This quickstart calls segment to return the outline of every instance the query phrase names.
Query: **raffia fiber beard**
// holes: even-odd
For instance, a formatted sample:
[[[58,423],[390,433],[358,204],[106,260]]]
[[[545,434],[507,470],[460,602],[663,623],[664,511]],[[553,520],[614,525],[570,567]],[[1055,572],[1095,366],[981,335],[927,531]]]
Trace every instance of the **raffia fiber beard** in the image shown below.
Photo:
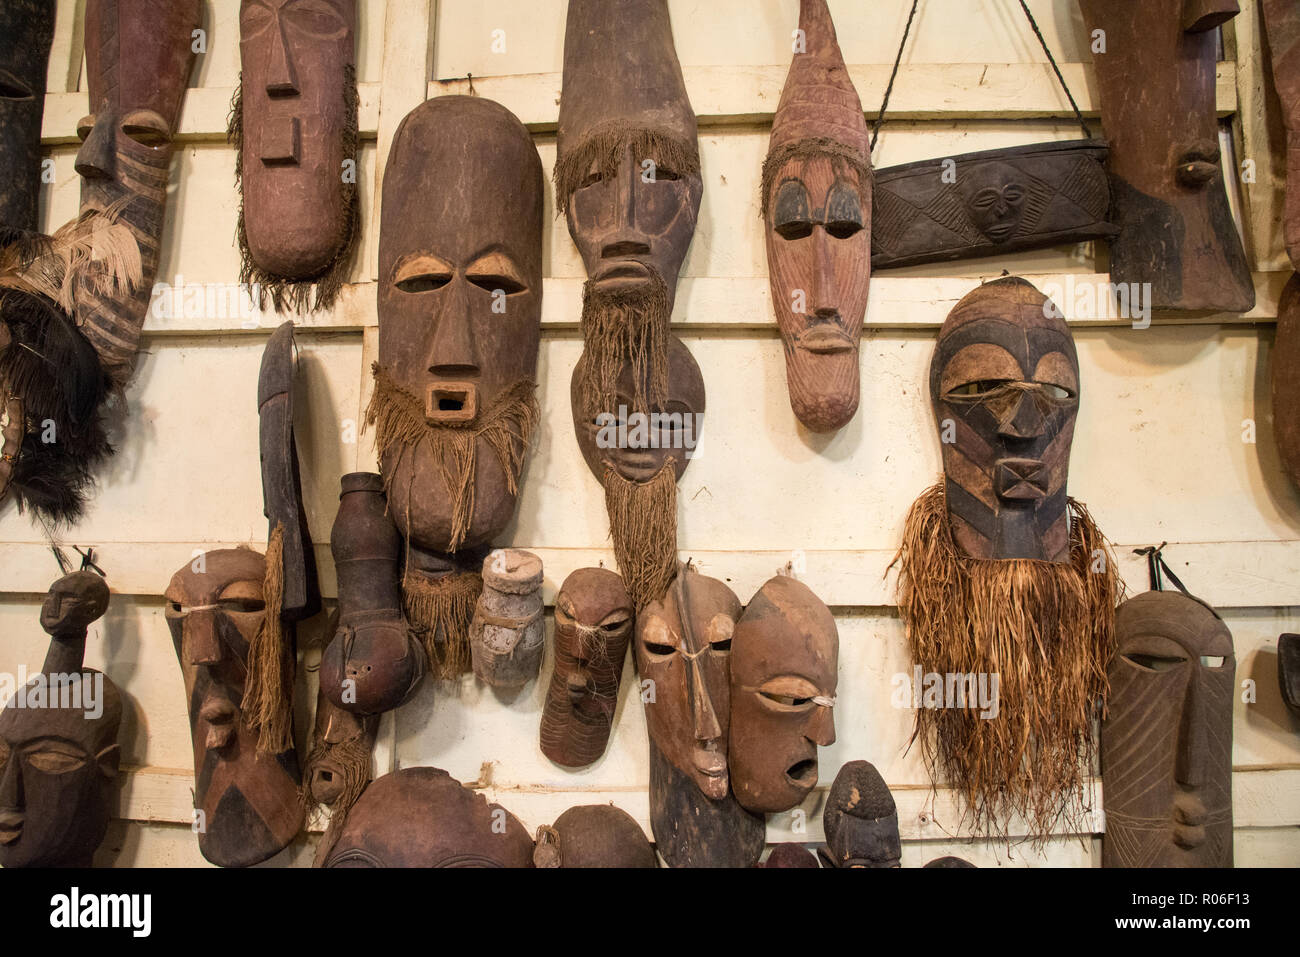
[[[312,821],[321,807],[312,794],[310,785],[317,767],[328,758],[332,766],[343,775],[343,790],[330,806],[330,817],[314,858],[313,866],[322,867],[345,824],[350,810],[370,782],[373,773],[372,760],[373,741],[366,734],[362,735],[332,744],[322,738],[315,741],[304,768],[300,795],[306,820]]]
[[[504,469],[509,493],[517,495],[519,478],[530,439],[540,415],[535,382],[522,379],[504,391],[470,422],[453,425],[431,425],[425,418],[423,401],[397,384],[377,362],[372,366],[376,386],[367,410],[366,422],[376,427],[376,445],[381,461],[390,450],[399,448],[401,456],[411,454],[422,444],[428,446],[439,465],[441,477],[453,510],[452,533],[447,551],[454,553],[464,541],[473,518],[478,439],[485,440]],[[383,476],[390,509],[400,508],[403,501],[409,501],[409,489],[394,489],[392,469]]]
[[[652,273],[649,284],[629,291],[606,291],[594,286],[590,280],[584,285],[581,329],[584,340],[584,364],[579,386],[579,397],[584,409],[592,415],[601,410],[617,411],[616,386],[620,373],[631,362],[635,394],[633,411],[645,413],[664,406],[668,389],[668,351],[671,307],[667,283],[656,273]]]
[[[613,467],[607,466],[604,478],[606,506],[617,564],[635,608],[639,611],[647,604],[662,597],[668,589],[677,571],[676,479],[673,458],[669,457],[656,475],[645,483],[631,482],[619,475]]]
[[[403,610],[410,630],[423,644],[433,676],[440,680],[454,679],[472,669],[472,657],[469,633],[475,607],[483,588],[482,577],[478,572],[458,572],[435,577],[406,573],[402,582]]]
[[[283,555],[283,526],[277,523],[268,541],[264,582],[264,618],[249,648],[247,675],[241,709],[243,720],[249,729],[258,733],[257,751],[270,754],[280,754],[293,749],[292,694],[296,660],[293,629],[286,634],[280,612],[283,604],[284,578]]]
[[[264,271],[256,265],[248,248],[243,197],[243,110],[242,74],[235,91],[228,117],[227,142],[234,146],[236,162],[235,173],[237,190],[240,197],[236,234],[241,260],[240,282],[249,289],[261,310],[268,296],[276,312],[285,312],[287,307],[299,314],[332,308],[346,281],[359,236],[360,208],[356,183],[343,180],[342,185],[345,212],[336,246],[336,255],[327,266],[315,275],[302,279],[288,279]],[[344,77],[345,125],[341,132],[343,157],[357,160],[359,135],[358,118],[359,97],[355,65],[347,64]],[[315,286],[315,300],[312,304],[312,287]]]
[[[913,662],[926,673],[999,675],[997,717],[980,718],[980,708],[917,708],[913,740],[919,739],[933,780],[941,777],[965,797],[968,817],[978,830],[1006,835],[1013,812],[1026,822],[1038,846],[1061,826],[1076,832],[1092,807],[1086,778],[1094,763],[1094,719],[1108,689],[1106,669],[1115,647],[1113,620],[1120,589],[1112,554],[1086,509],[1071,498],[1070,562],[1060,563],[1026,560],[978,560],[964,556],[953,541],[948,524],[943,484],[927,490],[911,507],[900,552],[899,605]]]

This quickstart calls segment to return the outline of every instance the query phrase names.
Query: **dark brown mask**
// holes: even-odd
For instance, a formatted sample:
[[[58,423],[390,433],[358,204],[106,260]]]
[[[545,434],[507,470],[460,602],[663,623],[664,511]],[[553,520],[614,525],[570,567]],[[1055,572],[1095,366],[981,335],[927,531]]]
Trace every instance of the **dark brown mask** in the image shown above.
[[[1223,621],[1208,605],[1175,592],[1147,592],[1122,603],[1116,613],[1117,651],[1109,669],[1110,691],[1100,737],[1106,831],[1103,847],[1104,867],[1232,867],[1233,858],[1231,749],[1235,659],[1232,637]]]
[[[357,221],[355,175],[345,182],[343,161],[357,158],[357,98],[354,60],[355,0],[242,0],[240,14],[241,80],[230,131],[240,150],[237,172],[243,199],[239,234],[244,260],[242,282],[256,282],[272,294],[277,310],[287,302],[306,308],[312,280],[320,282],[315,308],[329,308],[343,282]]]
[[[533,843],[523,825],[504,808],[487,802],[484,796],[464,787],[439,768],[417,767],[391,772],[372,783],[356,803],[324,866],[355,868],[532,867]]]
[[[370,408],[391,512],[404,538],[418,548],[445,553],[488,543],[514,515],[520,473],[537,410],[534,390],[540,331],[543,184],[540,158],[525,127],[507,109],[492,101],[466,96],[443,96],[425,102],[406,116],[395,135],[384,180],[379,266],[379,358],[375,399]]]
[[[638,614],[635,637],[635,657],[642,688],[650,750],[650,790],[651,824],[659,852],[672,867],[711,866],[753,866],[761,854],[765,829],[763,819],[744,810],[730,793],[727,756],[730,709],[730,662],[733,633],[742,610],[738,599],[722,581],[702,575],[685,564],[662,599],[651,602]]]
[[[1262,0],[1261,5],[1271,58],[1272,76],[1282,108],[1282,117],[1287,133],[1287,177],[1285,198],[1284,237],[1287,250],[1293,266],[1300,270],[1300,8],[1290,0]]]
[[[1289,278],[1279,300],[1274,345],[1270,362],[1271,397],[1275,440],[1283,469],[1294,484],[1300,488],[1300,273]]]
[[[539,828],[533,862],[538,867],[561,868],[656,868],[658,864],[655,853],[641,828],[633,818],[624,811],[612,805],[594,805],[570,808],[560,815],[553,826]]]
[[[77,321],[107,370],[120,385],[130,377],[158,266],[173,138],[177,128],[181,105],[194,56],[192,32],[200,27],[202,8],[201,0],[86,0],[85,41],[90,112],[77,126],[82,142],[75,166],[82,178],[81,209],[83,214],[121,207],[121,221],[130,226],[139,247],[142,278],[131,292],[119,287],[107,292],[93,271],[82,276],[76,296]]]
[[[1110,273],[1113,283],[1151,283],[1151,308],[1169,310],[1245,312],[1255,305],[1252,278],[1228,203],[1218,140],[1216,109],[1217,27],[1238,13],[1238,0],[1079,0],[1088,32],[1103,30],[1107,52],[1095,54],[1103,126],[1110,145],[1112,220],[1122,231],[1110,246]]]
[[[869,287],[872,204],[870,142],[860,101],[849,77],[825,0],[801,0],[799,25],[805,36],[806,52],[796,53],[774,118],[769,150],[763,171],[762,194],[771,291],[785,351],[788,387],[795,416],[813,432],[831,432],[845,425],[855,413],[859,402],[858,352]]]
[[[277,755],[258,750],[258,732],[250,727],[243,710],[251,648],[267,616],[276,612],[265,603],[266,558],[248,548],[210,551],[175,573],[166,592],[166,616],[184,678],[189,710],[195,762],[195,803],[200,851],[209,862],[226,867],[247,866],[264,861],[289,845],[301,827],[304,812],[298,798],[299,768],[293,745]]]
[[[1011,277],[984,284],[963,298],[951,312],[940,331],[930,371],[930,393],[942,444],[948,515],[954,540],[967,556],[983,559],[1033,559],[1061,562],[1069,560],[1069,523],[1066,510],[1069,457],[1080,394],[1078,358],[1070,331],[1051,302],[1025,280]]]
[[[47,81],[47,72],[55,19],[55,0],[7,0],[0,8],[0,168],[6,171],[5,182],[0,185],[0,247],[29,239],[38,227],[38,201],[41,177],[41,130]]]
[[[730,667],[731,703],[728,761],[731,784],[737,800],[750,811],[768,813],[789,810],[802,802],[818,781],[817,749],[835,742],[833,710],[837,685],[838,631],[831,610],[805,585],[786,575],[771,578],[753,597],[735,628]]]
[[[556,764],[573,768],[584,767],[597,761],[605,751],[617,705],[623,665],[634,622],[634,610],[622,580],[615,572],[599,568],[578,569],[565,579],[556,598],[554,638],[555,662],[541,720],[540,741],[541,751]]]
[[[894,868],[900,866],[901,852],[897,810],[893,797],[877,769],[867,761],[851,761],[841,768],[827,796],[822,818],[827,845],[818,851],[825,866],[841,868]]]
[[[818,869],[819,865],[816,855],[800,844],[794,843],[783,843],[774,847],[765,862],[757,866],[770,869]]]
[[[53,638],[40,676],[25,686],[0,714],[0,866],[7,868],[36,867],[87,867],[106,833],[120,760],[118,738],[122,709],[120,692],[105,675],[83,666],[87,626],[105,613],[110,595],[102,577],[87,571],[66,576],[52,585],[41,613],[41,625]]]
[[[1280,689],[1284,703],[1295,716],[1300,717],[1300,635],[1292,634],[1284,634],[1279,637],[1278,648],[1278,672]]]

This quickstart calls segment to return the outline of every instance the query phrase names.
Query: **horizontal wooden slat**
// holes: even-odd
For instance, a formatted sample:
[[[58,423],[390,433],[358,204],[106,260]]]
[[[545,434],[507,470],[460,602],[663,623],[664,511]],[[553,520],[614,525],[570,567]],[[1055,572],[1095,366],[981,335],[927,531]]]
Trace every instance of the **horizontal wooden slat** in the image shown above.
[[[743,602],[788,564],[797,564],[797,576],[833,608],[893,607],[896,572],[885,573],[895,553],[884,550],[808,550],[801,553],[773,551],[682,551],[702,573],[725,580]],[[1179,575],[1197,583],[1197,595],[1220,609],[1300,606],[1300,549],[1297,541],[1174,543],[1167,547],[1170,564]],[[174,572],[191,559],[195,549],[216,550],[250,543],[104,542],[74,542],[81,546],[94,545],[99,565],[111,571],[110,586],[117,595],[160,595]],[[36,542],[0,542],[0,594],[43,594],[50,584],[49,546]],[[596,566],[616,567],[612,549],[539,548],[518,544],[541,557],[545,570],[544,594],[547,604],[552,606],[557,589],[567,575],[578,568]],[[1121,574],[1132,594],[1147,590],[1146,559],[1134,554],[1132,545],[1114,547]],[[315,543],[322,591],[328,599],[337,596],[337,581],[328,543]]]
[[[776,327],[768,278],[681,278],[673,316],[674,325],[695,332],[713,330],[764,330],[774,334]],[[952,307],[981,281],[998,277],[1000,270],[984,276],[923,278],[877,275],[872,278],[864,329],[938,329]],[[236,286],[188,284],[183,289],[164,294],[145,322],[145,334],[155,336],[206,334],[266,334],[286,318],[272,312],[258,313],[217,304],[235,302]],[[1080,309],[1071,304],[1107,299],[1108,275],[1099,273],[1024,275],[1041,290],[1060,289],[1075,299],[1055,295],[1071,326],[1126,327],[1135,320],[1116,315],[1117,309]],[[1291,274],[1287,272],[1255,273],[1256,305],[1249,313],[1154,314],[1152,325],[1231,325],[1275,322],[1279,296]],[[293,317],[300,328],[323,332],[356,330],[377,325],[376,283],[364,282],[347,285],[338,304],[331,312]],[[583,278],[565,277],[544,280],[542,325],[549,330],[577,330],[580,324]],[[186,309],[186,303],[201,301],[205,307]]]

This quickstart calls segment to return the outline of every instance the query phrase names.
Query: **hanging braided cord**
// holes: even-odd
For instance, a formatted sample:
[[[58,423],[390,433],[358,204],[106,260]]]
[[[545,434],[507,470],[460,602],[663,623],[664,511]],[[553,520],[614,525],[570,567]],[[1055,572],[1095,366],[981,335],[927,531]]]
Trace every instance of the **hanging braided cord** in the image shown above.
[[[1025,0],[1018,0],[1066,96],[1085,137],[1090,139],[1092,134],[1034,17],[1029,9]],[[919,0],[913,0],[912,6],[879,112],[872,129],[871,148],[873,152],[884,119],[909,35],[919,4]]]

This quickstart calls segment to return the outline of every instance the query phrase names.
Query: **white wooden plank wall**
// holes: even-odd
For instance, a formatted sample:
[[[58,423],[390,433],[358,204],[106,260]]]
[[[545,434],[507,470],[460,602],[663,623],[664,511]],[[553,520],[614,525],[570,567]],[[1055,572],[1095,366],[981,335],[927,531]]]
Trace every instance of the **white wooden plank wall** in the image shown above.
[[[952,304],[980,280],[1008,269],[1042,283],[1105,279],[1105,252],[1089,245],[897,271],[874,278],[862,352],[861,411],[837,436],[813,436],[797,427],[786,396],[782,355],[768,296],[757,184],[773,112],[788,65],[798,0],[669,0],[679,53],[700,123],[705,197],[673,320],[704,372],[710,403],[700,453],[681,486],[680,547],[708,573],[729,580],[743,602],[777,569],[801,554],[805,581],[835,608],[842,635],[837,744],[822,751],[822,786],[799,811],[770,817],[769,840],[820,840],[821,797],[841,762],[869,758],[896,791],[907,867],[953,852],[984,866],[1099,864],[1100,811],[1086,834],[1055,836],[1044,849],[970,841],[947,790],[932,791],[916,753],[905,754],[912,714],[890,706],[890,677],[909,668],[887,568],[909,503],[940,471],[925,382],[934,333]],[[1116,544],[1131,591],[1146,587],[1133,547],[1169,540],[1168,557],[1190,587],[1220,607],[1235,636],[1239,678],[1256,682],[1256,703],[1235,703],[1234,756],[1238,864],[1300,864],[1300,726],[1282,709],[1276,679],[1276,635],[1300,628],[1300,498],[1281,473],[1271,434],[1268,373],[1277,296],[1288,275],[1277,219],[1285,163],[1269,117],[1255,10],[1248,8],[1226,35],[1218,103],[1233,164],[1251,158],[1259,175],[1234,197],[1257,274],[1259,305],[1247,317],[1157,318],[1149,330],[1084,315],[1076,320],[1084,390],[1070,486]],[[97,547],[117,597],[89,645],[88,664],[105,669],[127,694],[121,809],[97,862],[115,866],[203,864],[190,830],[191,749],[182,683],[157,596],[194,549],[263,541],[254,390],[261,350],[277,316],[221,315],[193,307],[150,322],[119,452],[86,519],[67,542]],[[298,422],[306,495],[327,596],[335,593],[327,542],[341,473],[375,463],[368,436],[345,442],[361,412],[374,342],[378,182],[395,124],[427,95],[474,90],[504,102],[532,129],[548,175],[554,163],[565,0],[367,0],[359,5],[364,240],[349,289],[333,313],[304,321],[297,337],[308,386]],[[878,165],[1079,135],[1042,54],[1014,0],[923,0],[875,160]],[[574,774],[550,765],[536,745],[544,682],[505,699],[473,681],[427,685],[381,731],[380,768],[434,764],[482,787],[534,829],[573,804],[613,800],[647,825],[645,730],[639,702],[623,697],[609,751],[596,766]],[[584,467],[571,432],[567,382],[582,345],[577,329],[583,268],[562,220],[551,217],[544,239],[546,286],[539,382],[544,415],[514,524],[500,543],[535,549],[546,562],[548,600],[571,569],[611,558],[600,488]],[[159,279],[200,289],[237,281],[233,152],[224,144],[225,115],[238,72],[238,0],[206,0],[209,45],[184,108]],[[0,515],[0,668],[39,667],[47,642],[36,621],[40,596],[59,571],[38,530],[9,507]],[[43,225],[53,229],[78,212],[75,122],[85,111],[79,0],[60,0],[44,135],[58,178],[42,195]],[[869,116],[875,116],[910,0],[830,0],[842,47]],[[1082,108],[1096,121],[1095,89],[1085,33],[1074,0],[1030,0]],[[299,735],[309,729],[315,678],[300,669]],[[270,863],[309,863],[310,835]],[[493,30],[505,30],[505,52],[492,52]]]

